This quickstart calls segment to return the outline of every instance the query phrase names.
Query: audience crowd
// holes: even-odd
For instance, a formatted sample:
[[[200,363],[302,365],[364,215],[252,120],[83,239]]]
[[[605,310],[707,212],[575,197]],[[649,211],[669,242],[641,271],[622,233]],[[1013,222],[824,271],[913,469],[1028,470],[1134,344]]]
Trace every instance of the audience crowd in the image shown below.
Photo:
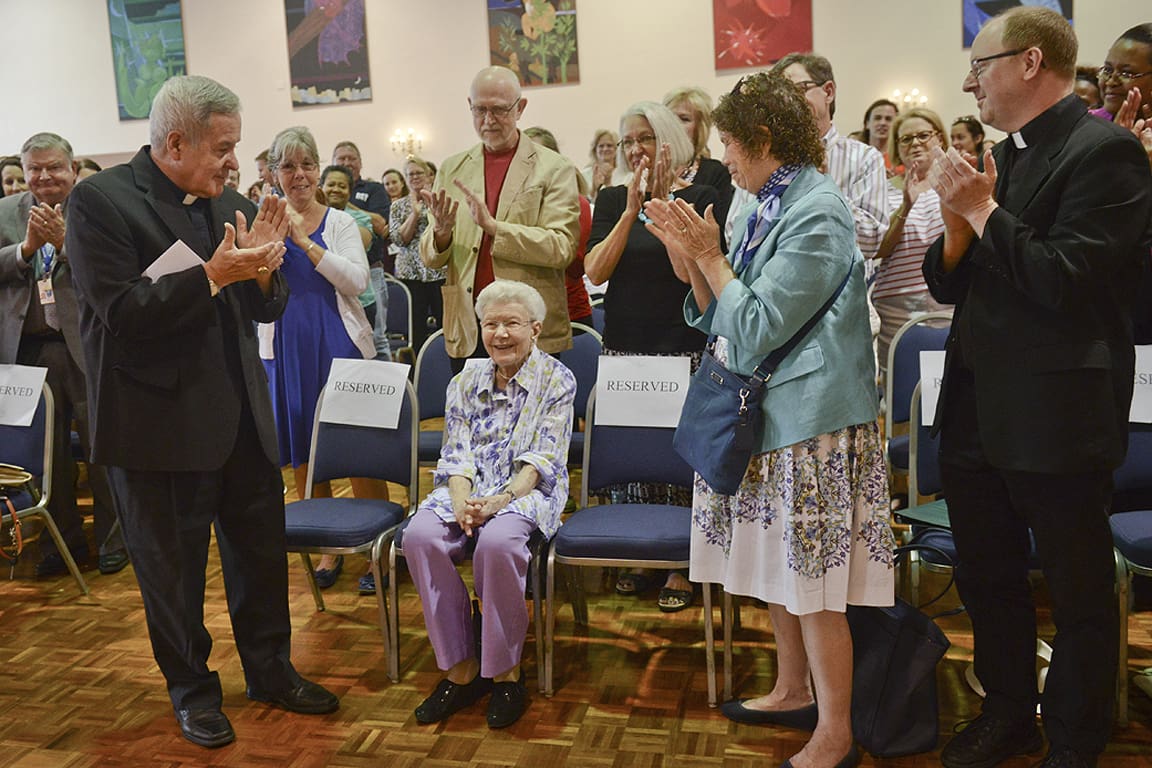
[[[1098,268],[1077,241],[1060,255],[1070,272],[1040,276],[1048,242],[1065,222],[1061,195],[1083,194],[1078,222],[1117,186],[1133,189],[1114,230],[1099,237],[1119,254],[1148,253],[1152,152],[1152,22],[1124,31],[1097,66],[1075,66],[1076,38],[1043,10],[1015,10],[992,20],[977,37],[963,88],[976,96],[979,115],[945,116],[878,98],[849,136],[835,126],[837,88],[831,61],[814,53],[793,53],[720,96],[689,84],[604,116],[584,158],[563,155],[547,127],[520,128],[529,101],[510,69],[485,67],[470,84],[467,101],[477,142],[437,162],[415,156],[371,179],[354,136],[321,148],[305,126],[284,128],[254,160],[257,182],[242,188],[231,142],[218,184],[205,182],[204,133],[154,114],[152,140],[130,166],[154,181],[179,217],[186,207],[214,297],[228,297],[209,314],[243,337],[256,325],[267,391],[253,395],[248,346],[218,352],[240,398],[241,440],[254,457],[274,421],[279,466],[293,469],[298,497],[330,494],[330,487],[305,488],[315,403],[335,358],[414,360],[433,332],[442,330],[453,374],[435,490],[416,510],[404,544],[443,681],[415,713],[418,723],[438,722],[487,695],[490,727],[510,726],[529,706],[519,660],[528,621],[523,596],[530,534],[554,534],[568,497],[567,454],[575,382],[555,356],[572,346],[572,322],[592,325],[594,305],[602,305],[604,355],[686,356],[694,371],[704,358],[747,374],[837,291],[832,306],[765,392],[766,428],[738,493],[647,484],[597,490],[615,501],[675,504],[694,508],[691,573],[670,572],[660,583],[659,606],[673,612],[693,603],[693,582],[710,581],[769,603],[778,643],[780,677],[770,695],[727,703],[723,713],[735,721],[807,727],[815,732],[795,766],[851,766],[857,760],[849,723],[851,641],[844,606],[892,603],[889,503],[875,394],[896,329],[927,312],[958,313],[941,410],[947,483],[965,514],[1002,493],[1058,472],[1095,470],[1103,479],[1118,458],[1104,449],[1073,464],[1003,458],[995,440],[970,441],[992,416],[976,372],[1012,360],[1012,334],[1054,344],[1099,322],[1115,357],[1096,361],[1123,374],[1131,345],[1130,300],[1090,280],[1115,317],[1062,315],[1080,275]],[[149,516],[138,472],[152,466],[112,446],[104,430],[117,430],[106,354],[145,329],[150,304],[125,267],[114,278],[80,259],[114,259],[112,230],[93,215],[113,215],[98,194],[125,194],[124,166],[104,170],[46,131],[0,161],[0,362],[44,366],[56,397],[56,477],[49,506],[70,551],[62,554],[42,535],[37,577],[58,577],[90,557],[77,504],[70,433],[74,427],[88,463],[100,572],[157,566],[142,554],[155,523],[123,537],[116,521]],[[983,715],[943,752],[948,768],[990,765],[1040,747],[1038,731],[1022,723],[1036,695],[980,650],[1009,642],[982,622],[998,620],[986,589],[1004,575],[970,553],[988,537],[958,524],[961,593],[971,600],[979,674],[989,692]],[[1063,642],[1048,677],[1052,707],[1080,724],[1045,718],[1050,747],[1046,765],[1092,765],[1106,742],[1111,708],[1105,662],[1074,678],[1078,648]],[[209,747],[231,741],[214,682],[188,683],[177,630],[165,625],[165,590],[152,574],[139,575],[157,651],[185,737]],[[288,625],[276,607],[275,669],[248,694],[300,712],[330,712],[336,699],[296,674],[286,656]],[[1030,212],[1020,213],[1033,180],[1027,147],[1073,136],[1051,152],[1075,154],[1082,134],[1115,152],[1092,154]],[[476,593],[488,599],[478,636],[455,564],[474,543]],[[401,340],[387,327],[390,283],[410,296],[412,334]],[[214,91],[205,131],[226,141],[240,105]],[[123,374],[149,398],[178,380],[175,369]],[[230,239],[239,254],[261,252],[248,271],[211,266]],[[191,199],[220,196],[238,216],[224,228]],[[344,559],[325,555],[313,575],[319,588],[336,584]],[[1013,326],[979,316],[992,298],[1016,305]],[[645,593],[649,572],[620,573],[620,594]],[[1021,510],[1042,546],[1057,549],[1066,541]],[[383,482],[351,478],[357,498],[388,498]],[[1061,492],[1088,507],[1102,486],[1087,482]],[[987,427],[1004,440],[1023,424],[1019,412]],[[1115,649],[1114,628],[1104,624],[1084,642]],[[204,344],[171,318],[175,343]],[[983,124],[1010,134],[994,150]],[[722,160],[709,156],[714,129],[725,149]],[[1020,379],[1017,396],[1028,398],[1032,379]],[[173,91],[174,103],[208,91]],[[370,573],[359,588],[376,591]]]

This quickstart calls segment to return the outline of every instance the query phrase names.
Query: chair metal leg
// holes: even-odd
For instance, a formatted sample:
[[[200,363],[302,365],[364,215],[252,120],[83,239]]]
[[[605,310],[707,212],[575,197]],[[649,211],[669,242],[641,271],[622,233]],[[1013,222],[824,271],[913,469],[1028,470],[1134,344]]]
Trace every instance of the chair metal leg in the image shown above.
[[[393,682],[399,682],[400,678],[398,594],[398,576],[396,564],[397,553],[394,541],[389,547],[388,580],[387,588],[388,592],[389,628],[391,636],[389,646],[390,653],[387,657],[388,675]],[[377,574],[377,592],[380,593],[385,587]]]
[[[91,593],[71,553],[50,513],[45,509],[36,513],[43,519],[56,546],[58,551],[82,593],[85,597]],[[12,525],[20,525],[19,520],[14,520]]]
[[[575,625],[586,627],[589,625],[587,603],[583,587],[583,579],[581,571],[577,567],[570,565],[562,565],[572,605]]]
[[[533,616],[536,638],[536,655],[538,691],[543,694],[548,694],[546,682],[544,678],[545,658],[543,635],[544,624],[542,603],[548,598],[541,594],[544,588],[541,577],[541,560],[543,555],[548,549],[548,542],[544,541],[538,549],[534,552],[530,562],[530,576],[532,585],[533,603]]]
[[[1116,722],[1119,727],[1127,727],[1129,723],[1129,692],[1130,688],[1128,671],[1129,607],[1131,576],[1126,560],[1119,550],[1114,549],[1119,619],[1119,645],[1117,687],[1117,715]]]
[[[554,551],[549,547],[546,569],[546,586],[544,644],[544,695],[550,697],[554,694],[553,675],[554,651],[555,597],[554,593],[555,581],[555,570]]]
[[[317,611],[321,612],[325,612],[325,606],[321,592],[315,580],[313,564],[308,552],[301,552],[300,554],[305,570],[306,577],[309,583],[315,603]]]
[[[723,655],[723,667],[724,671],[723,690],[724,701],[729,701],[733,696],[733,659],[732,650],[733,614],[738,605],[734,606],[731,594],[724,589],[722,603],[722,618],[724,642]]]
[[[374,544],[370,554],[370,568],[377,586],[375,597],[378,611],[378,619],[383,639],[385,658],[389,660],[395,655],[392,651],[392,630],[389,615],[387,602],[384,592],[382,577],[385,572],[383,568],[383,547],[378,539]],[[399,682],[394,678],[390,678],[395,682]]]
[[[715,650],[712,599],[712,583],[707,583],[702,584],[704,629],[705,633],[706,661],[706,669],[708,689],[708,705],[713,708],[718,705],[717,698]]]

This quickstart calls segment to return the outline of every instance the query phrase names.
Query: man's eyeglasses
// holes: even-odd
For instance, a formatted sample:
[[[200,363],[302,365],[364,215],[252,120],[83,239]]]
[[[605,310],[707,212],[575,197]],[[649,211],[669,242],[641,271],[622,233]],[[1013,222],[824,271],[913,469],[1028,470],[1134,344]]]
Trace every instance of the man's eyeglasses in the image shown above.
[[[793,81],[794,86],[801,95],[803,95],[813,88],[822,86],[825,83],[822,83],[810,80]]]
[[[278,166],[278,171],[286,173],[290,175],[294,174],[298,169],[308,173],[316,172],[319,168],[318,164],[309,161],[298,164],[290,163],[283,163]]]
[[[1110,80],[1114,77],[1120,81],[1122,85],[1127,86],[1133,80],[1150,75],[1152,75],[1152,71],[1141,73],[1136,73],[1125,70],[1117,70],[1108,65],[1103,65],[1097,72],[1097,77],[1100,82],[1106,82]]]
[[[634,138],[636,139],[628,138],[622,140],[616,145],[625,152],[630,151],[635,144],[647,147],[655,146],[657,142],[657,138],[653,135],[647,134]]]
[[[979,80],[985,69],[984,64],[999,59],[1016,56],[1028,49],[1014,49],[999,53],[977,58],[971,60],[970,65],[970,74],[974,79]]]
[[[498,120],[506,117],[512,113],[520,104],[520,99],[515,102],[506,106],[484,106],[470,105],[470,111],[474,117],[482,119],[488,116]]]
[[[937,130],[919,132],[902,136],[898,140],[899,146],[906,148],[910,147],[916,143],[926,144],[939,135]]]
[[[32,164],[24,167],[24,172],[29,177],[34,177],[46,172],[49,176],[58,176],[63,174],[71,168],[70,164],[64,163],[56,163],[44,166]]]

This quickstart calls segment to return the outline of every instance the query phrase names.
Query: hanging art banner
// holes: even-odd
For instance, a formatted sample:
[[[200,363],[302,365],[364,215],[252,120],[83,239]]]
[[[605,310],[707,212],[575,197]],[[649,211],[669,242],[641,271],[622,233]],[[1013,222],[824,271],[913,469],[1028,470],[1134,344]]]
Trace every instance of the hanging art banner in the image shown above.
[[[813,46],[812,17],[812,0],[713,0],[715,70],[719,71],[766,67],[789,53],[811,51]]]
[[[364,0],[284,0],[286,18],[292,105],[302,106],[371,100],[371,93],[365,25]]]
[[[119,117],[121,121],[148,118],[153,100],[165,81],[171,77],[186,74],[185,50],[180,0],[157,2],[153,0],[108,0],[107,4]]]
[[[579,82],[575,0],[488,0],[488,27],[491,64],[507,67],[517,73],[522,86],[535,86],[555,84],[574,84]]]
[[[1045,7],[1060,13],[1071,23],[1073,22],[1073,0],[961,0],[962,8],[962,28],[963,48],[970,48],[975,37],[982,27],[993,17],[1010,9],[1021,6],[1036,6]]]

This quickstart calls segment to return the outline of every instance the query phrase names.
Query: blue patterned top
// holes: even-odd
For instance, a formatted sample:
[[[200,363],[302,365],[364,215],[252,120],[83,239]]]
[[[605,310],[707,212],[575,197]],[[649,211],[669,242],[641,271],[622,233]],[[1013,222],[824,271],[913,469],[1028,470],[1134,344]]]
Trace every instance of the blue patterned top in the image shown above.
[[[467,477],[472,483],[474,496],[495,495],[525,463],[534,467],[541,477],[534,491],[514,501],[497,514],[518,514],[531,520],[550,538],[560,526],[560,515],[567,501],[569,484],[567,460],[573,417],[573,403],[577,384],[572,373],[554,358],[536,348],[502,392],[494,387],[495,365],[490,359],[468,366],[450,382],[446,397],[445,440],[433,478],[435,488],[420,506],[434,511],[444,522],[456,522],[447,486],[449,476]]]

